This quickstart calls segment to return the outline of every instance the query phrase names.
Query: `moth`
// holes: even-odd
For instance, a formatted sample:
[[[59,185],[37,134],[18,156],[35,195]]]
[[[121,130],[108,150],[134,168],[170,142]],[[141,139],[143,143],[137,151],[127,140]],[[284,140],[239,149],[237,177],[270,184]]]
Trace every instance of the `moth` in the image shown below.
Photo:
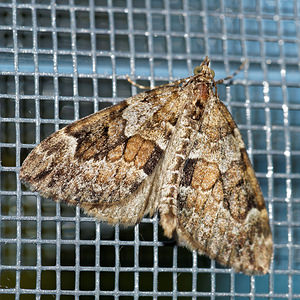
[[[231,267],[237,272],[248,274],[264,274],[268,272],[273,250],[273,244],[268,215],[261,190],[247,154],[245,146],[237,126],[228,110],[218,97],[213,71],[209,66],[209,60],[207,56],[193,76],[170,83],[139,94],[77,121],[54,133],[37,146],[24,161],[20,171],[20,179],[34,191],[38,191],[43,197],[64,202],[70,205],[78,205],[89,215],[101,221],[131,225],[138,223],[144,215],[159,212],[161,225],[166,236],[170,238],[176,236],[180,244],[206,255],[223,265]]]

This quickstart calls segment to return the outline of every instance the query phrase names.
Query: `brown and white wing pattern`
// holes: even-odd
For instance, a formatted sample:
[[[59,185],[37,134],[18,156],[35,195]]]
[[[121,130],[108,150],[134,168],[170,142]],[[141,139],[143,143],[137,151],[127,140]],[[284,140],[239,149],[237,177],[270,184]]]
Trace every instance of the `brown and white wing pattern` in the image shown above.
[[[106,221],[113,223],[135,224],[149,211],[153,213],[155,208],[154,195],[150,197],[153,192],[153,181],[156,171],[164,156],[164,153],[180,112],[180,94],[177,86],[166,86],[140,94],[71,124],[50,136],[34,149],[25,160],[20,171],[20,179],[33,190],[37,191],[44,197],[73,204],[78,204],[89,214]]]
[[[173,181],[166,183],[169,187],[173,185],[175,193],[171,204],[167,200],[160,208],[162,218],[161,222],[166,235],[170,236],[176,232],[179,242],[194,250],[206,255],[224,265],[232,267],[237,271],[249,274],[265,274],[269,269],[273,248],[268,216],[262,193],[247,154],[239,131],[228,110],[219,100],[212,89],[212,85],[201,82],[193,83],[189,93],[198,92],[190,98],[195,102],[185,108],[184,119],[179,119],[174,135],[181,131],[189,136],[187,141],[184,137],[184,133],[178,136],[176,148],[180,150],[176,167],[173,163],[174,159],[168,163],[169,171],[175,173],[179,169],[179,176],[173,177]],[[202,110],[195,114],[194,104]]]

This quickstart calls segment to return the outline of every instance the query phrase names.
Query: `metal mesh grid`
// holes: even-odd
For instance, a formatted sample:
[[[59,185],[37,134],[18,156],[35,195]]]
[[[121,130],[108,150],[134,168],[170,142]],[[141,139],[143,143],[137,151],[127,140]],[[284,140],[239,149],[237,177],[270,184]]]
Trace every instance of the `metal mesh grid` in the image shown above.
[[[1,188],[0,287],[1,299],[73,299],[159,297],[214,298],[300,298],[300,146],[299,113],[300,107],[299,62],[299,1],[257,1],[249,0],[240,1],[228,0],[210,1],[152,0],[64,0],[10,1],[0,2],[0,155]],[[137,92],[125,79],[126,74],[143,83],[157,84],[192,74],[192,68],[201,61],[208,54],[218,79],[232,73],[240,64],[242,58],[248,58],[249,66],[228,86],[219,86],[220,97],[230,109],[242,132],[266,199],[275,243],[274,258],[270,274],[262,277],[249,277],[221,267],[213,261],[182,248],[167,243],[158,224],[158,218],[146,218],[134,228],[112,227],[81,214],[79,209],[54,203],[26,190],[18,180],[19,166],[32,148],[51,133],[69,123]]]

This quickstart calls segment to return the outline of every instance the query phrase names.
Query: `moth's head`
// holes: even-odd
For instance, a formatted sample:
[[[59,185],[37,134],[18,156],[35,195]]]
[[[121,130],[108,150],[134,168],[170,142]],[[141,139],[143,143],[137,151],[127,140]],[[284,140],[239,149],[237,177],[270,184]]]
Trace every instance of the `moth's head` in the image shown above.
[[[215,74],[214,72],[209,66],[210,61],[208,57],[206,56],[204,60],[201,64],[201,65],[195,67],[193,73],[194,71],[194,75],[200,75],[200,76],[212,79],[214,79]]]

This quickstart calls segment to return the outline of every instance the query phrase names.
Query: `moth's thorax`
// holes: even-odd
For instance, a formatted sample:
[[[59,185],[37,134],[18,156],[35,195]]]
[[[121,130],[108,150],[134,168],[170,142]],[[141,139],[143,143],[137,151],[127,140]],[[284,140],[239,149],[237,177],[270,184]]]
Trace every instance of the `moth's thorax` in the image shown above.
[[[205,77],[196,76],[191,84],[192,88],[191,89],[190,94],[191,109],[193,114],[192,119],[196,120],[200,120],[206,105],[211,97],[214,93],[214,81],[209,79]]]

